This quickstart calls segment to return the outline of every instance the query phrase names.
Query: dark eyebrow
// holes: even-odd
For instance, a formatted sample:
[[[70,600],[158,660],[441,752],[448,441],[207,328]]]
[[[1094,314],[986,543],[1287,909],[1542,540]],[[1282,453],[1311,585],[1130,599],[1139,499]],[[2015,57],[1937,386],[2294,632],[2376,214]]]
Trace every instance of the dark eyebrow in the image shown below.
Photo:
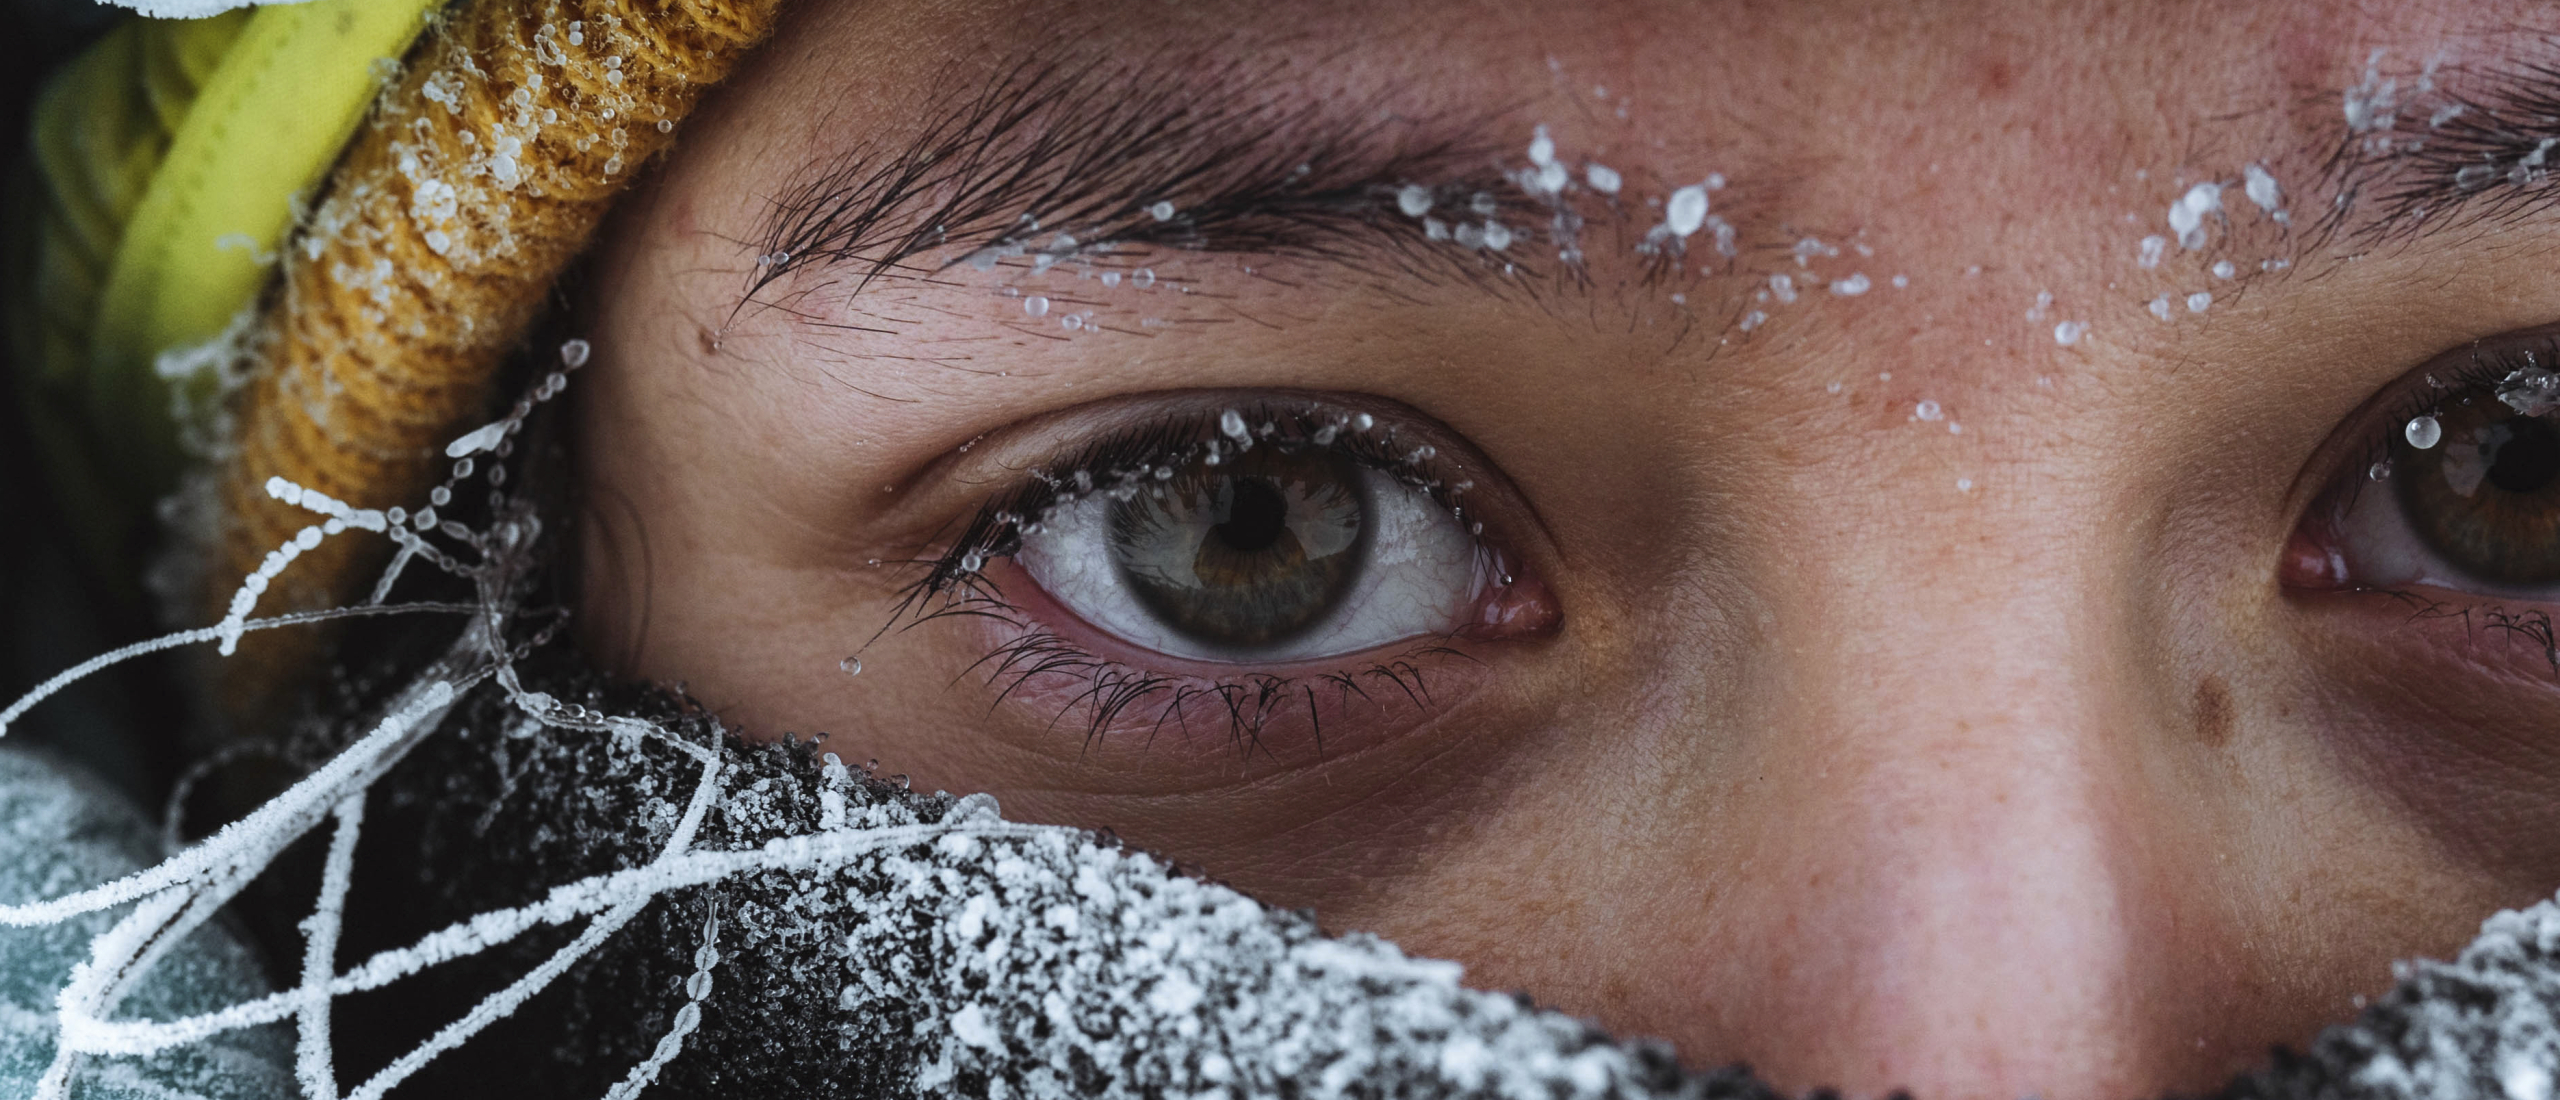
[[[2522,56],[2488,67],[2429,71],[2385,108],[2368,107],[2361,127],[2346,111],[2332,125],[2333,151],[2321,175],[2332,181],[2331,208],[2323,218],[2334,245],[2350,251],[2471,230],[2492,232],[2549,214],[2560,202],[2552,172],[2560,166],[2560,59]],[[2524,49],[2553,55],[2555,41],[2535,34]],[[2378,87],[2347,91],[2347,96],[2381,91]]]
[[[1400,215],[1397,199],[1407,185],[1427,185],[1440,212],[1523,227],[1546,229],[1559,213],[1507,181],[1490,134],[1503,111],[1467,116],[1402,112],[1393,90],[1350,102],[1315,97],[1282,66],[1249,70],[1240,63],[1168,76],[1173,67],[1152,62],[1089,68],[1036,59],[1020,63],[973,94],[931,109],[921,130],[893,144],[860,147],[815,166],[774,200],[756,239],[757,265],[742,303],[784,307],[814,288],[799,280],[785,295],[771,293],[789,277],[824,270],[848,272],[855,292],[882,278],[932,279],[962,265],[1044,267],[1063,259],[1107,260],[1150,249],[1310,258],[1368,273],[1475,283],[1505,294],[1536,294],[1567,268],[1556,252],[1522,247],[1501,252],[1455,249],[1430,237],[1425,220]]]

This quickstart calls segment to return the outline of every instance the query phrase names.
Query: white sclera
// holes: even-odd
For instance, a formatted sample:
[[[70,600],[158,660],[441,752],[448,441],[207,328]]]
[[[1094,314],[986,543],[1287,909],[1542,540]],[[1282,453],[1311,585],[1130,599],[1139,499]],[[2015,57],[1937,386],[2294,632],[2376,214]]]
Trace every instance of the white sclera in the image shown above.
[[[1479,587],[1477,546],[1455,516],[1428,495],[1381,471],[1361,469],[1370,506],[1363,519],[1371,528],[1363,560],[1347,590],[1324,619],[1299,636],[1264,650],[1232,651],[1186,636],[1160,621],[1139,602],[1111,558],[1113,500],[1105,493],[1084,497],[1052,511],[1040,533],[1025,538],[1016,558],[1042,589],[1088,623],[1130,644],[1183,659],[1224,663],[1283,663],[1324,659],[1362,652],[1411,638],[1446,632],[1460,625]]]

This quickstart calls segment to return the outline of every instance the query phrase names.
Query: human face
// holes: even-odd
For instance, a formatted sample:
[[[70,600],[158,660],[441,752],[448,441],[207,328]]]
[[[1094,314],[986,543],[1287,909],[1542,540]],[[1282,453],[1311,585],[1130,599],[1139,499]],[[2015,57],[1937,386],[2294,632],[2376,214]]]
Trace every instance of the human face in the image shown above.
[[[1323,921],[1466,963],[1470,980],[1673,1042],[1692,1065],[1747,1059],[1780,1084],[1959,1095],[2126,1096],[2210,1085],[2389,985],[2389,959],[2457,947],[2485,914],[2560,883],[2560,776],[2541,487],[2556,460],[2500,442],[2547,430],[2496,396],[2560,316],[2541,192],[2540,18],[2521,6],[2276,0],[2205,7],[1982,0],[1931,4],[812,4],[700,115],[599,255],[581,433],[585,637],[604,660],[687,689],[755,737],[797,732],[931,788],[993,792],[1014,819],[1098,827]]]

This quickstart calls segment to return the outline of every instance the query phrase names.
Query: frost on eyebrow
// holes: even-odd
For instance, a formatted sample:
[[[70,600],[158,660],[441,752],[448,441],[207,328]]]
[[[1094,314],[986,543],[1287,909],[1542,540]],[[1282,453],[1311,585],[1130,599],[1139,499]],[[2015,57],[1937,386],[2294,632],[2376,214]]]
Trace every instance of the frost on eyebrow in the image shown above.
[[[809,169],[805,179],[781,191],[751,239],[755,262],[737,309],[777,309],[812,329],[885,333],[934,308],[876,299],[884,283],[949,287],[978,272],[1008,301],[1000,318],[1019,332],[1053,338],[1105,329],[1142,336],[1201,317],[1097,318],[1093,283],[1064,293],[1034,284],[1043,277],[1092,278],[1102,289],[1192,293],[1166,266],[1179,257],[1235,256],[1243,274],[1286,284],[1273,260],[1350,273],[1385,300],[1410,300],[1425,289],[1458,284],[1532,306],[1606,295],[1679,307],[1682,334],[1701,321],[1684,290],[1698,279],[1735,274],[1749,251],[1783,262],[1788,240],[1748,238],[1774,220],[1732,218],[1724,176],[1701,164],[1669,178],[1570,151],[1517,105],[1467,113],[1406,111],[1394,87],[1365,98],[1313,96],[1301,72],[1238,62],[1182,77],[1155,63],[1089,68],[1033,59],[974,91],[924,108],[915,134],[861,146]],[[1839,296],[1852,296],[1881,280],[1841,273]],[[1742,306],[1710,326],[1742,321]]]
[[[792,275],[843,267],[855,277],[851,293],[884,278],[928,279],[963,266],[1026,265],[1039,272],[1064,259],[1131,255],[1143,249],[1315,258],[1369,272],[1432,282],[1482,279],[1488,267],[1436,248],[1420,223],[1397,215],[1417,182],[1435,195],[1484,195],[1485,218],[1521,225],[1540,213],[1530,197],[1504,185],[1486,116],[1412,116],[1395,111],[1389,95],[1350,105],[1313,101],[1281,79],[1284,73],[1232,64],[1191,77],[1167,78],[1155,63],[1079,71],[1034,59],[968,95],[925,109],[919,131],[897,142],[861,146],[813,168],[805,180],[781,192],[760,228],[745,304],[796,301],[762,296]],[[1512,275],[1544,278],[1561,266],[1555,257],[1516,252],[1502,259]]]
[[[2512,40],[2504,54],[2477,61],[2460,61],[2441,49],[2419,58],[2378,47],[2366,54],[2359,81],[2337,93],[2335,122],[2324,128],[2335,145],[2317,174],[2330,197],[2321,230],[2343,248],[2365,248],[2465,229],[2494,230],[2549,212],[2560,195],[2553,187],[2551,155],[2560,145],[2560,40],[2535,35]]]

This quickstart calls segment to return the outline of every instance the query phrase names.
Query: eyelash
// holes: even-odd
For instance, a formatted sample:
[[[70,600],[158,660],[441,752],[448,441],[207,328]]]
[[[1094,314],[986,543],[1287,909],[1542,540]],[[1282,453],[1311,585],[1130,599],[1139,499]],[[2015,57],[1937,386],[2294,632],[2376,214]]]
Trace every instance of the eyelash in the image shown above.
[[[2368,431],[2359,467],[2333,474],[2333,481],[2348,480],[2349,492],[2341,496],[2327,492],[2333,502],[2323,506],[2340,515],[2354,507],[2361,493],[2376,483],[2369,473],[2379,464],[2393,461],[2408,448],[2403,431],[2412,418],[2439,413],[2447,401],[2467,395],[2493,394],[2515,371],[2529,368],[2560,369],[2560,332],[2526,340],[2510,340],[2475,346],[2464,362],[2440,373],[2428,372],[2406,387],[2409,391],[2387,405],[2384,417]],[[2483,601],[2455,604],[2401,588],[2373,588],[2411,607],[2412,620],[2461,620],[2467,634],[2484,629],[2526,639],[2539,649],[2556,677],[2560,677],[2560,633],[2548,612],[2538,607],[2517,611]]]
[[[2401,384],[2406,392],[2387,404],[2381,421],[2370,428],[2362,451],[2362,465],[2354,471],[2342,471],[2338,476],[2372,470],[2378,464],[2392,461],[2407,448],[2403,432],[2411,419],[2440,413],[2446,402],[2470,394],[2493,393],[2512,373],[2526,368],[2560,369],[2560,334],[2551,334],[2530,342],[2510,341],[2473,347],[2467,360],[2442,372],[2427,372],[2413,382]],[[2356,493],[2373,480],[2369,476],[2355,480]],[[2353,506],[2353,495],[2339,502],[2340,507]]]
[[[1217,453],[1235,453],[1219,427],[1225,409],[1204,409],[1168,415],[1103,436],[1052,467],[1032,467],[1023,484],[984,503],[942,553],[905,562],[923,572],[901,588],[889,619],[874,637],[944,618],[983,617],[1022,630],[973,662],[962,674],[984,673],[998,703],[1036,677],[1065,675],[1085,682],[1050,720],[1053,727],[1081,709],[1088,747],[1142,704],[1158,706],[1148,741],[1170,720],[1180,723],[1188,705],[1209,702],[1226,717],[1228,741],[1242,756],[1261,747],[1260,732],[1292,706],[1303,705],[1322,753],[1318,694],[1374,701],[1390,692],[1421,709],[1433,705],[1426,666],[1444,660],[1477,661],[1452,644],[1457,634],[1430,639],[1358,667],[1294,676],[1248,673],[1226,678],[1159,673],[1095,654],[1051,630],[1035,625],[985,572],[988,562],[1013,556],[1047,511],[1080,495],[1155,484],[1154,471],[1185,468]],[[1492,551],[1462,498],[1474,485],[1427,444],[1400,445],[1395,424],[1375,417],[1373,429],[1358,428],[1359,414],[1262,401],[1236,406],[1256,445],[1313,446],[1395,476],[1450,510],[1483,552],[1492,552],[1499,582],[1513,579],[1498,551]]]

